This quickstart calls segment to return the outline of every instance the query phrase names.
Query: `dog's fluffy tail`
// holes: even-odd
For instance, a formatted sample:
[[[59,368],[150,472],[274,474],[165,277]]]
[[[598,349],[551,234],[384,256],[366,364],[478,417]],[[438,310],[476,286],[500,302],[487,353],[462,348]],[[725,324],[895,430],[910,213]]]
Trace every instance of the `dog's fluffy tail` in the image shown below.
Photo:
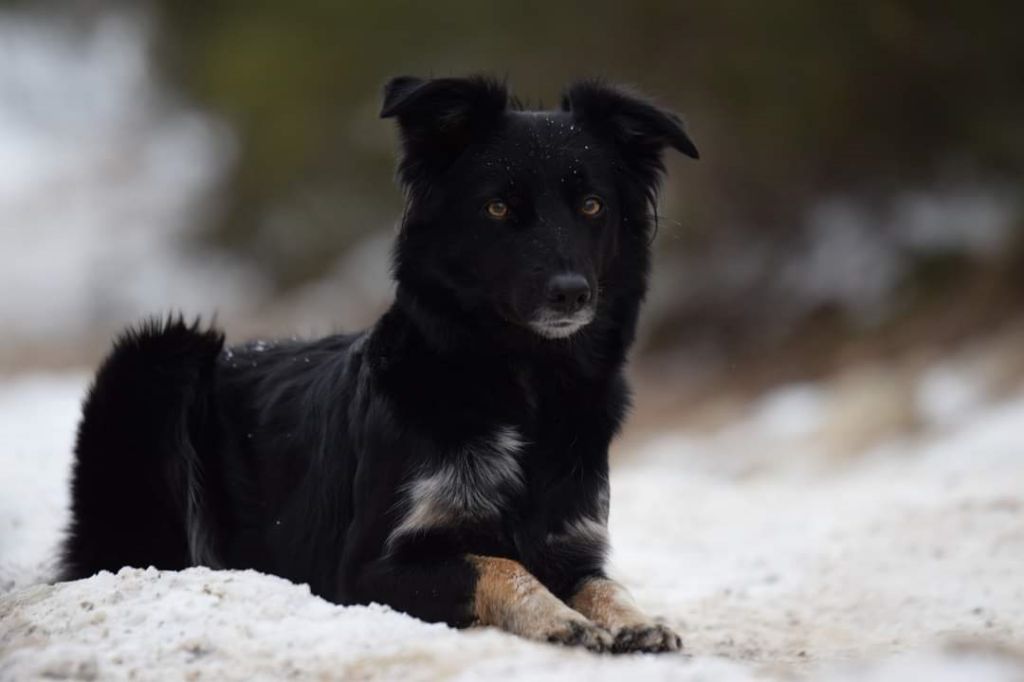
[[[124,566],[178,569],[197,564],[217,565],[209,519],[204,511],[203,468],[196,451],[198,435],[209,431],[211,385],[216,362],[225,342],[221,332],[201,329],[198,321],[189,325],[180,316],[164,320],[152,320],[124,333],[100,368],[85,401],[77,438],[71,488],[71,521],[62,551],[61,579],[78,579],[102,570],[115,571]]]

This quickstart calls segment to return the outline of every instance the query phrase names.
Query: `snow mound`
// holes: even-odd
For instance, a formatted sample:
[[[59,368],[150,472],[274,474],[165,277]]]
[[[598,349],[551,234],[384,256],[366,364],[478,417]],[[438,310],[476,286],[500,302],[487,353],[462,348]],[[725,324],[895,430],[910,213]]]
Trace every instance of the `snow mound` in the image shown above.
[[[0,679],[278,679],[288,677],[342,679],[719,680],[997,680],[1024,680],[1024,457],[1020,437],[1024,416],[1024,394],[976,406],[941,429],[894,438],[856,458],[819,458],[812,467],[795,464],[786,447],[803,447],[827,412],[817,403],[827,397],[814,386],[785,389],[718,434],[665,433],[614,468],[612,479],[612,566],[644,608],[662,617],[682,633],[687,655],[603,656],[525,641],[490,629],[462,631],[425,623],[381,606],[338,607],[310,594],[308,587],[250,571],[126,569],[71,583],[44,584],[65,518],[67,467],[85,376],[30,376],[0,387]],[[717,465],[746,447],[757,466]]]
[[[584,672],[596,680],[619,680],[639,667],[662,678],[695,679],[685,657],[630,662],[532,643],[491,629],[460,632],[442,625],[424,623],[379,605],[341,607],[312,596],[307,587],[251,571],[213,571],[199,567],[180,572],[163,572],[152,569],[123,569],[116,575],[104,572],[86,580],[24,589],[0,603],[7,659],[0,666],[0,673],[14,678],[131,679],[195,679],[244,680],[294,677],[372,680],[486,679],[513,676],[529,679],[561,679]],[[715,671],[718,679],[748,679],[735,664],[717,662],[701,670]]]

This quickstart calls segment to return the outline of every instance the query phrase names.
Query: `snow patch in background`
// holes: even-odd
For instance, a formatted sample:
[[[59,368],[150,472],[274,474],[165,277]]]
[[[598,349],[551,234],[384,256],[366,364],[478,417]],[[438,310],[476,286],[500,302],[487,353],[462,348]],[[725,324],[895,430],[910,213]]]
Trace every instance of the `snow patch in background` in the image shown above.
[[[894,296],[916,268],[932,259],[954,256],[983,263],[1001,258],[1019,233],[1024,204],[1017,188],[994,182],[986,186],[967,181],[898,192],[876,199],[854,194],[827,196],[810,205],[792,234],[756,239],[757,230],[740,229],[741,238],[723,238],[696,249],[656,249],[651,291],[641,319],[641,341],[652,332],[652,325],[683,313],[699,321],[712,320],[724,330],[745,329],[758,338],[772,339],[775,334],[785,335],[791,324],[819,310],[836,309],[850,314],[851,321],[870,327],[894,313],[901,296]],[[704,346],[703,323],[687,327],[680,343],[689,344],[688,353],[701,353],[703,363],[720,361],[718,349]]]
[[[897,194],[879,206],[872,206],[861,199],[836,197],[821,201],[808,212],[806,239],[803,248],[796,251],[782,273],[784,293],[795,296],[809,307],[835,303],[870,321],[886,313],[891,296],[916,261],[924,257],[946,254],[959,254],[980,259],[991,259],[998,256],[1014,235],[1023,207],[1014,188],[959,186],[950,191],[916,191]]]
[[[0,383],[0,593],[47,578],[51,575],[56,542],[67,518],[68,493],[67,484],[71,453],[87,379],[83,373],[29,376]]]
[[[148,35],[144,20],[126,13],[108,15],[85,29],[17,12],[0,12],[0,245],[0,322],[9,331],[0,344],[69,335],[80,337],[128,320],[173,308],[207,314],[220,310],[237,314],[266,293],[262,279],[228,256],[188,253],[183,246],[185,233],[197,225],[205,204],[235,158],[231,133],[206,114],[176,104],[156,84],[147,55]]]

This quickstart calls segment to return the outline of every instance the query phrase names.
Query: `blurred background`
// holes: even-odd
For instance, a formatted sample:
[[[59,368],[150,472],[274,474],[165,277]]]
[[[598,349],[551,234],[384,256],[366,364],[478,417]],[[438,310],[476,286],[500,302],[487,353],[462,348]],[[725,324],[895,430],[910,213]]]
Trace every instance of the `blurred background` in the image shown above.
[[[623,2],[254,2],[149,0],[129,2],[0,2],[0,345],[0,374],[94,366],[116,331],[144,316],[174,310],[216,317],[232,339],[352,330],[373,323],[393,295],[386,259],[403,203],[393,180],[396,141],[392,123],[378,119],[380,85],[391,75],[497,74],[529,103],[553,105],[566,81],[591,75],[631,84],[684,115],[704,158],[698,163],[672,157],[662,197],[654,282],[632,371],[639,383],[636,429],[682,423],[715,426],[773,386],[791,387],[780,400],[805,415],[809,391],[828,390],[831,429],[843,444],[949,417],[966,406],[1013,389],[1024,374],[1024,41],[1024,4],[1005,1],[974,3],[874,0],[855,3],[643,0]],[[867,436],[849,431],[849,420],[869,427]]]

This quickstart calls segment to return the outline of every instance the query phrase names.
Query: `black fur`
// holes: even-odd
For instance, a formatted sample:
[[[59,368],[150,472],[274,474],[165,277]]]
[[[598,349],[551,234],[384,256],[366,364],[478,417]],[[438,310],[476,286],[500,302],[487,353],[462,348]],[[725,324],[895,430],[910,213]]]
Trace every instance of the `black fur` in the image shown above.
[[[386,86],[382,117],[397,117],[403,148],[399,177],[408,194],[406,212],[394,253],[397,301],[371,330],[351,335],[224,348],[222,335],[176,319],[145,325],[122,336],[100,369],[85,405],[77,443],[72,492],[73,519],[64,548],[62,578],[71,579],[127,565],[177,569],[192,565],[256,569],[310,584],[314,592],[339,603],[383,602],[427,620],[468,625],[475,574],[466,553],[516,558],[558,596],[567,597],[584,578],[603,574],[604,543],[562,533],[577,518],[607,519],[607,450],[628,406],[623,370],[646,286],[654,199],[665,147],[698,156],[678,119],[635,96],[591,81],[570,86],[558,112],[520,112],[501,84],[481,78],[424,80],[398,77]],[[524,444],[516,454],[522,486],[511,478],[494,483],[501,514],[483,514],[469,505],[452,521],[388,539],[409,510],[410,484],[447,463],[462,485],[473,485],[474,445],[491,442],[502,428],[513,428]],[[597,215],[583,215],[588,196],[599,199]]]

